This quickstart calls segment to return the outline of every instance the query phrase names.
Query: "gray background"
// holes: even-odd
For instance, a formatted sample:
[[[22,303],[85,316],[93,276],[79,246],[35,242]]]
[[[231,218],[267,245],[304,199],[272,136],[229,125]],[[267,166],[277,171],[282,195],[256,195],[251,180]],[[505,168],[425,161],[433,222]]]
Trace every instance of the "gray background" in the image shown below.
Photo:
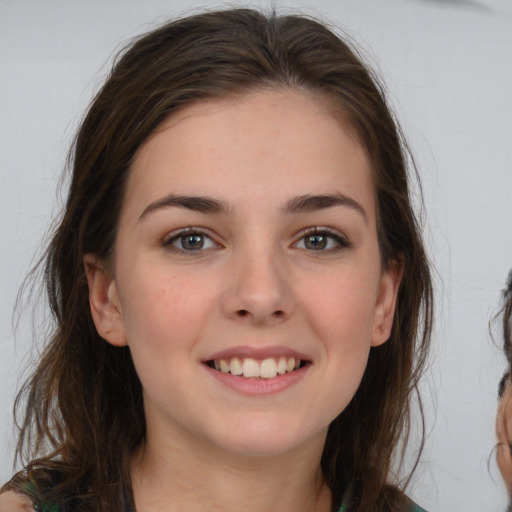
[[[431,368],[423,383],[428,439],[423,457],[409,492],[418,502],[431,511],[499,512],[507,500],[493,459],[496,388],[505,363],[488,335],[488,321],[498,307],[499,294],[512,261],[512,0],[455,1],[425,0],[320,0],[314,2],[274,1],[278,9],[294,8],[319,16],[347,29],[385,79],[392,102],[412,146],[423,181],[427,217],[426,238],[438,275],[436,279],[437,320]],[[12,475],[13,442],[11,408],[20,373],[29,360],[31,320],[29,314],[23,315],[15,342],[12,325],[12,310],[17,291],[62,200],[55,192],[70,140],[80,117],[108,69],[107,61],[128,39],[173,16],[220,3],[171,0],[106,0],[70,1],[0,0],[0,435],[0,482]],[[270,7],[270,1],[238,3],[242,5]]]

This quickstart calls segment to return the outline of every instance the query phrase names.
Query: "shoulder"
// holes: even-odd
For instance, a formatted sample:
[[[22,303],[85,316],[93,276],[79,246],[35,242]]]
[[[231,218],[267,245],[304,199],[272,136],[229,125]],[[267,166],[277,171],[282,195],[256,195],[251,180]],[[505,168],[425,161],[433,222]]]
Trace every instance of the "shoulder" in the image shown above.
[[[411,500],[405,496],[407,502],[399,504],[396,506],[386,507],[385,510],[389,510],[405,512],[427,512],[427,511],[415,503]],[[346,504],[342,504],[341,509],[340,507],[339,512],[350,512],[350,508]]]
[[[61,509],[53,505],[53,501],[46,498],[52,495],[43,492],[39,485],[38,477],[41,475],[36,471],[28,477],[27,472],[23,470],[18,473],[0,489],[0,512],[57,512]]]
[[[0,490],[0,512],[61,512],[68,509],[59,505],[65,501],[71,502],[72,500],[63,499],[61,495],[56,494],[56,490],[62,481],[62,472],[55,468],[41,467],[36,467],[22,470],[13,476]],[[76,510],[73,507],[69,510]]]
[[[0,512],[34,512],[33,502],[26,496],[24,496],[13,491],[6,491],[0,494]]]

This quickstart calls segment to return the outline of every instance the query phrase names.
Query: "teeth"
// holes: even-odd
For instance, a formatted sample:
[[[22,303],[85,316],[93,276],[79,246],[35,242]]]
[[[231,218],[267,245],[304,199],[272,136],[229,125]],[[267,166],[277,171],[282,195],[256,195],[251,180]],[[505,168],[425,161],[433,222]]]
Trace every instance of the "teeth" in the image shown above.
[[[236,376],[243,376],[249,378],[258,378],[271,379],[283,374],[288,373],[300,368],[301,363],[300,359],[281,357],[277,360],[273,358],[267,358],[261,361],[250,358],[242,358],[234,357],[230,359],[213,360],[213,364],[215,369],[224,373],[230,373]]]
[[[243,369],[243,373],[244,377],[259,377],[260,375],[260,370],[259,365],[257,361],[253,359],[248,358],[244,360],[242,367]]]
[[[276,377],[277,373],[277,366],[275,360],[271,358],[262,361],[260,367],[260,377],[265,378],[267,379]]]
[[[242,364],[239,359],[236,357],[231,359],[230,366],[230,370],[231,374],[236,375],[242,375],[243,371]]]

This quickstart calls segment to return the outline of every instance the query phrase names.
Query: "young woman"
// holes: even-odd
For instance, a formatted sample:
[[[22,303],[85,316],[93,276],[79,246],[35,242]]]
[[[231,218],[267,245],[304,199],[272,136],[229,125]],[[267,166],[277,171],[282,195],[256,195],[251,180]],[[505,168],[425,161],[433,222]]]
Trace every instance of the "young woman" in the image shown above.
[[[509,500],[508,511],[512,509],[512,400],[512,382],[511,378],[512,360],[512,270],[510,270],[506,288],[503,294],[503,307],[500,313],[502,320],[503,346],[507,361],[508,368],[499,385],[499,404],[496,422],[497,447],[496,456],[497,463],[509,494]]]
[[[25,469],[4,486],[0,510],[111,511],[127,512],[231,510],[331,511],[418,510],[397,486],[391,472],[408,437],[410,395],[415,391],[430,341],[432,296],[429,268],[410,200],[407,156],[400,131],[372,74],[341,39],[317,21],[297,16],[267,16],[252,10],[239,9],[198,15],[172,22],[136,40],[119,59],[87,113],[74,143],[72,178],[66,207],[45,258],[45,280],[56,324],[41,362],[22,392],[25,410],[18,449],[27,462]]]

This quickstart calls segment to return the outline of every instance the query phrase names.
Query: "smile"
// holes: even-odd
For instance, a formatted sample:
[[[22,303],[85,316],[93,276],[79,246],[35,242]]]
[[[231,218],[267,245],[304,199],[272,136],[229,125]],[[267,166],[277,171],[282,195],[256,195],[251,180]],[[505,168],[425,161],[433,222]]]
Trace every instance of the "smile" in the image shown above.
[[[223,373],[241,377],[256,379],[272,379],[299,369],[305,365],[307,361],[292,357],[282,357],[276,358],[267,358],[260,360],[248,357],[242,358],[236,357],[211,360],[206,363],[209,367]]]

